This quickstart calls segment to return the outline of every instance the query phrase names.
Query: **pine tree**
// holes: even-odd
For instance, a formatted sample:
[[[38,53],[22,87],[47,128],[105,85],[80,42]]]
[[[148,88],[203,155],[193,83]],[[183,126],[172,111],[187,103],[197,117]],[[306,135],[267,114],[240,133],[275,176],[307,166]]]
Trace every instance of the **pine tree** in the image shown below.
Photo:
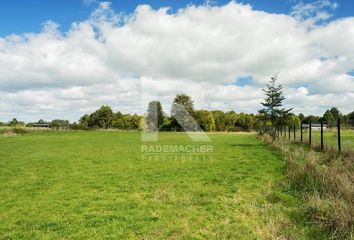
[[[290,112],[293,109],[286,109],[281,106],[283,106],[283,102],[285,98],[283,94],[283,86],[281,85],[277,85],[276,80],[277,82],[277,75],[273,76],[273,78],[272,76],[266,89],[262,89],[265,93],[266,95],[265,102],[261,103],[264,107],[263,109],[259,110],[259,113],[262,114],[265,119],[265,120],[270,121],[272,126],[276,126],[278,125],[285,124],[288,116]]]

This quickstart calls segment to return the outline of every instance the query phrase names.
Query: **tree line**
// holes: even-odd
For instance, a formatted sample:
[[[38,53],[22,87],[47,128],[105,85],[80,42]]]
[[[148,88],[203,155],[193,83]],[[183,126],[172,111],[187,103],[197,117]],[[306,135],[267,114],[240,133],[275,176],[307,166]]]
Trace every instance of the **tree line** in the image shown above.
[[[126,114],[119,112],[114,112],[110,106],[106,105],[102,106],[91,114],[86,114],[81,117],[78,122],[71,123],[67,120],[57,119],[48,122],[42,119],[36,122],[30,123],[19,121],[15,118],[7,123],[0,123],[0,126],[20,127],[25,126],[30,127],[36,124],[48,124],[54,129],[71,129],[75,130],[108,129],[131,130],[138,131],[144,129],[155,131],[199,131],[201,130],[209,132],[216,131],[220,132],[225,131],[233,132],[258,130],[266,125],[283,125],[292,126],[295,124],[298,128],[301,122],[305,123],[312,122],[323,122],[328,123],[330,127],[335,126],[337,118],[342,119],[342,124],[349,126],[354,126],[354,111],[346,115],[341,113],[336,107],[329,108],[322,116],[309,115],[307,116],[301,113],[298,115],[290,113],[291,109],[280,108],[283,98],[281,85],[276,85],[273,78],[265,91],[267,98],[263,104],[264,108],[257,114],[239,113],[232,111],[210,110],[195,110],[192,98],[184,94],[179,94],[174,98],[169,115],[163,110],[161,103],[157,100],[148,103],[146,114],[142,115],[134,114]]]
[[[161,103],[157,100],[149,102],[146,114],[142,115],[138,115],[124,114],[120,112],[113,112],[112,108],[106,105],[101,107],[91,114],[86,114],[80,118],[76,128],[83,129],[96,129],[100,128],[105,129],[136,130],[146,129],[152,131],[195,131],[199,130],[208,131],[251,131],[256,128],[257,120],[257,116],[253,114],[239,113],[232,111],[225,112],[218,110],[213,111],[203,110],[195,110],[194,103],[190,96],[184,94],[180,94],[175,97],[171,107],[170,116],[163,109]]]

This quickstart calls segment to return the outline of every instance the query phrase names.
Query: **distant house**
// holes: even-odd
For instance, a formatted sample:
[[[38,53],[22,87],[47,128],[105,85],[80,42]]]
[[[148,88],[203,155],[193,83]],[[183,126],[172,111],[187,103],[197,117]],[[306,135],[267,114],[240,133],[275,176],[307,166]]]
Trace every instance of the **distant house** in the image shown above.
[[[32,123],[31,125],[32,127],[41,128],[50,128],[50,123]]]
[[[312,123],[311,125],[311,129],[316,131],[320,131],[321,129],[321,124],[319,123]],[[309,129],[310,125],[311,124],[302,124],[302,128],[305,129]],[[328,127],[328,124],[323,123],[325,124],[323,124],[323,128],[325,131]]]

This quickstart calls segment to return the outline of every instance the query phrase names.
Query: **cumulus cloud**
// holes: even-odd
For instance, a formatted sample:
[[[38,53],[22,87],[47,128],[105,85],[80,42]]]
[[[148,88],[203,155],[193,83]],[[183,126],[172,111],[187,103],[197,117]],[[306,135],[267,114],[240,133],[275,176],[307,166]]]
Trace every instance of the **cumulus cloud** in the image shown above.
[[[345,18],[318,25],[314,20],[311,26],[303,19],[318,14],[314,9],[325,7],[335,9],[334,3],[327,1],[321,1],[323,5],[315,2],[315,7],[304,4],[294,6],[292,15],[274,14],[254,10],[251,6],[234,2],[221,6],[206,4],[199,6],[192,5],[171,14],[168,8],[154,9],[147,5],[139,5],[132,14],[122,15],[114,12],[108,2],[99,3],[97,8],[87,20],[73,23],[68,32],[62,32],[57,24],[49,21],[44,24],[41,32],[0,37],[0,119],[4,121],[14,116],[25,120],[50,119],[59,117],[77,120],[81,114],[91,111],[103,104],[109,104],[116,110],[141,113],[146,106],[142,106],[141,102],[159,97],[166,111],[169,112],[170,104],[176,93],[185,92],[192,96],[198,108],[256,112],[263,95],[261,89],[272,74],[279,72],[279,80],[286,86],[287,104],[298,113],[319,114],[330,106],[337,106],[344,112],[352,111],[354,99],[354,78],[350,73],[354,68],[354,18]],[[238,86],[237,79],[249,77],[253,80],[245,86]]]

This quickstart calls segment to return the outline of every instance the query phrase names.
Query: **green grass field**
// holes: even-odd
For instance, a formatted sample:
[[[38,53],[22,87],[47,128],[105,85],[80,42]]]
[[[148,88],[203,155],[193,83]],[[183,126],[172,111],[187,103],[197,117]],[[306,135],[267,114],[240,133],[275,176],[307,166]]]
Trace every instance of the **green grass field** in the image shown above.
[[[341,133],[341,146],[343,150],[350,150],[354,151],[354,131],[342,130]],[[328,148],[338,149],[338,138],[337,131],[333,130],[328,130],[330,131],[325,131],[323,136],[324,140],[324,146]],[[321,138],[320,137],[320,132],[316,131],[313,134],[313,143],[316,145],[320,145]]]
[[[308,227],[295,224],[292,220],[298,199],[286,192],[273,190],[283,180],[285,163],[281,156],[259,141],[254,134],[215,133],[210,135],[213,152],[208,154],[208,159],[188,159],[167,160],[158,159],[142,160],[140,133],[98,132],[44,132],[11,136],[0,136],[0,239],[55,239],[60,238],[81,239],[85,238],[148,239],[218,239],[222,238],[235,239],[274,239],[280,236],[295,235],[297,239],[314,239]],[[194,144],[184,133],[159,133],[159,144]],[[187,153],[176,153],[179,157]]]
[[[327,149],[332,149],[337,150],[338,148],[338,139],[337,130],[335,129],[329,129],[324,131],[323,139],[324,141],[324,147]],[[342,150],[348,151],[354,151],[354,130],[342,130],[341,133],[341,144]],[[313,130],[312,133],[312,145],[317,147],[320,146],[321,140],[321,138],[320,131]],[[308,144],[309,140],[309,133],[307,130],[303,132],[303,142]],[[300,130],[297,130],[295,134],[297,142],[298,141],[300,141]],[[291,131],[290,137],[293,142],[293,132]],[[288,131],[286,137],[288,140]],[[284,135],[283,136],[285,139]]]

